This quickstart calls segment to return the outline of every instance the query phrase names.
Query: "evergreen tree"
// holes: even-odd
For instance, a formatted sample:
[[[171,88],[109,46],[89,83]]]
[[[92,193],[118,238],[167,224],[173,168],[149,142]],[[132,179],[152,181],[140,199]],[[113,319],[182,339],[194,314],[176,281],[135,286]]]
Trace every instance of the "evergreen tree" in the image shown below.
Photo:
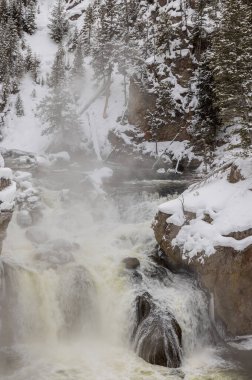
[[[60,46],[54,61],[50,78],[50,89],[48,95],[43,99],[38,108],[40,117],[45,125],[43,132],[43,134],[53,134],[54,138],[53,144],[58,149],[79,150],[82,136],[81,129],[81,122],[76,109],[76,104],[69,88],[67,79],[65,74],[64,65],[65,56],[63,48]]]
[[[35,32],[36,28],[36,19],[35,21],[36,15],[36,4],[32,2],[31,2],[25,7],[24,14],[24,19],[23,24],[24,22],[24,28],[23,26],[24,31],[31,35]]]
[[[244,0],[223,0],[223,11],[220,26],[213,39],[213,44],[212,65],[214,76],[214,89],[216,97],[216,105],[219,109],[221,122],[224,127],[238,124],[243,125],[245,129],[250,126],[249,115],[251,115],[251,103],[249,99],[251,92],[251,57],[252,35],[251,17],[252,11],[252,4]]]
[[[159,55],[166,55],[167,53],[171,54],[170,46],[172,37],[173,37],[173,28],[171,20],[169,13],[165,12],[161,12],[157,20],[156,37],[156,54]]]
[[[24,109],[22,100],[20,96],[20,94],[18,94],[15,104],[16,115],[19,117],[25,116],[24,115]]]
[[[4,23],[3,24],[7,23],[8,18],[9,14],[7,2],[6,0],[0,0],[0,23]]]
[[[61,83],[65,81],[65,52],[62,45],[60,45],[57,52],[52,66],[52,70],[51,74],[48,79],[48,85],[53,88],[56,88],[61,85]]]
[[[118,25],[117,21],[118,17],[118,5],[116,0],[106,0],[104,5],[101,6],[99,11],[99,21],[98,26],[95,32],[94,42],[92,49],[92,65],[94,69],[96,76],[98,80],[102,79],[105,81],[109,82],[111,77],[112,72],[115,61],[115,55],[116,49],[115,36],[118,35]]]
[[[50,31],[49,33],[51,38],[55,41],[55,42],[60,43],[68,31],[69,27],[69,25],[68,21],[66,17],[64,3],[63,5],[63,0],[57,0],[56,4],[55,5],[52,10],[50,20],[48,27]]]
[[[32,58],[30,70],[31,72],[32,78],[37,84],[38,80],[39,70],[40,64],[40,60],[37,56],[36,53]]]
[[[32,51],[30,46],[27,47],[27,52],[26,54],[24,64],[25,62],[25,68],[27,72],[31,70],[33,57],[32,56]]]
[[[75,50],[78,43],[79,37],[79,33],[77,27],[75,27],[74,32],[70,37],[68,44],[69,48],[69,51],[73,51]]]
[[[157,137],[160,130],[168,126],[175,121],[173,119],[175,115],[175,105],[171,93],[171,87],[169,83],[164,81],[160,82],[156,90],[157,93],[155,107],[153,110],[148,110],[146,118],[150,130],[151,136],[153,141],[157,141]]]
[[[82,41],[84,49],[85,54],[89,55],[91,51],[91,39],[93,30],[94,18],[94,12],[93,7],[90,3],[85,12],[84,21],[83,26],[81,32]]]
[[[209,51],[207,51],[202,55],[201,60],[199,67],[197,87],[197,93],[198,103],[195,112],[195,125],[193,131],[193,137],[194,143],[200,147],[205,150],[207,145],[211,150],[214,146],[216,139],[216,134],[220,127],[219,115],[219,111],[216,105],[216,97],[214,91],[214,80],[213,71],[210,65],[211,61]]]

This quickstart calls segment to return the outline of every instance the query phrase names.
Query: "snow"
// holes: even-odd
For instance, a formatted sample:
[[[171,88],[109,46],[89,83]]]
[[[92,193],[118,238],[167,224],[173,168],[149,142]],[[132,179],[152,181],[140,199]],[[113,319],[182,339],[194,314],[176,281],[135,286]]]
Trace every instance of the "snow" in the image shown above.
[[[12,170],[8,168],[0,168],[0,179],[5,179],[12,180],[13,176],[12,174]]]
[[[159,210],[169,215],[167,222],[181,227],[177,235],[172,242],[172,246],[178,246],[182,249],[184,256],[190,259],[200,253],[207,256],[214,254],[216,246],[229,247],[238,251],[242,251],[252,244],[252,235],[240,240],[227,236],[233,232],[238,232],[245,231],[252,228],[252,176],[233,184],[229,183],[227,179],[227,172],[220,178],[214,178],[200,187],[192,186],[187,190],[178,198],[165,203],[160,206]],[[195,213],[195,219],[188,221],[185,211]],[[210,223],[202,219],[208,214],[212,220]],[[249,165],[243,161],[243,166],[248,167]]]
[[[180,160],[185,157],[189,157],[188,158],[190,162],[195,156],[192,150],[193,150],[192,146],[191,146],[189,141],[185,140],[183,141],[162,141],[157,143],[158,156],[159,156],[165,153],[169,155],[175,160]],[[154,142],[144,141],[144,142],[138,145],[139,149],[145,154],[150,154],[154,156],[156,155],[156,143]]]
[[[0,211],[10,211],[13,209],[14,205],[15,198],[16,194],[16,184],[15,182],[11,182],[11,184],[7,187],[0,191]]]
[[[18,184],[22,182],[29,181],[31,180],[32,176],[33,175],[29,172],[21,171],[16,171],[14,174],[14,179]]]

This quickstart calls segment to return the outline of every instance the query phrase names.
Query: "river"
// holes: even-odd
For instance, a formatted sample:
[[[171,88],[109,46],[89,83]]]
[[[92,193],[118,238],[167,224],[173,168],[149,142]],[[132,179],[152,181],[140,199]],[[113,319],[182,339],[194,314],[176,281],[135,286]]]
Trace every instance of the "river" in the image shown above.
[[[30,239],[27,229],[17,223],[17,208],[9,226],[1,258],[1,327],[0,368],[1,380],[174,380],[184,378],[190,380],[238,380],[249,379],[226,352],[225,344],[213,344],[212,323],[210,319],[208,298],[194,278],[186,273],[173,273],[163,267],[160,276],[160,267],[152,257],[158,254],[151,225],[158,206],[185,187],[184,181],[158,182],[130,182],[107,188],[107,192],[96,194],[77,176],[72,177],[70,168],[52,173],[34,173],[33,185],[39,189],[42,215],[36,225],[35,238]],[[169,312],[175,317],[182,330],[182,366],[177,370],[149,364],[138,356],[139,344],[132,337],[134,328],[137,297],[149,293],[157,309],[156,315],[165,321]],[[137,270],[126,269],[123,260],[128,257],[138,258],[140,265]]]

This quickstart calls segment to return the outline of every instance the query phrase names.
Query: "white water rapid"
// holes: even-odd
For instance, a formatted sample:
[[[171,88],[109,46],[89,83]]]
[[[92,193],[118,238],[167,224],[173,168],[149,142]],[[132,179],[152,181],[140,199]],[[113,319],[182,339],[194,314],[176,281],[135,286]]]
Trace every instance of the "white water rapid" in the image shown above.
[[[211,328],[207,298],[194,279],[185,274],[173,274],[164,268],[160,271],[149,255],[156,246],[151,226],[158,204],[165,201],[157,196],[138,193],[111,197],[103,194],[96,197],[87,196],[84,189],[81,194],[70,190],[69,199],[62,197],[62,192],[44,184],[40,177],[43,218],[37,223],[32,240],[26,230],[17,224],[15,213],[9,226],[1,258],[1,313],[0,380],[137,380],[214,379],[242,379],[221,357],[218,350],[211,345]],[[132,341],[132,332],[134,328],[136,297],[148,292],[156,306],[156,316],[166,319],[169,312],[175,317],[182,330],[182,368],[177,370],[149,364],[136,354],[137,344]],[[127,270],[121,260],[128,257],[138,258],[141,264],[137,271]]]

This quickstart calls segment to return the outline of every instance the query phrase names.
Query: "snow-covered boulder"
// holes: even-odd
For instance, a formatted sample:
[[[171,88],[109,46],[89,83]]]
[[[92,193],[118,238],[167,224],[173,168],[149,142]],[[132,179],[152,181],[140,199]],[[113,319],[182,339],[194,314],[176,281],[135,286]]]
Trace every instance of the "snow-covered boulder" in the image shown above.
[[[176,268],[186,267],[199,274],[203,285],[213,295],[216,319],[220,321],[229,333],[236,335],[252,334],[252,302],[251,298],[252,290],[252,167],[252,161],[247,159],[235,162],[235,166],[230,167],[224,174],[220,172],[207,180],[191,187],[178,198],[165,203],[159,207],[159,211],[153,224],[156,239],[168,257],[171,265]],[[236,171],[235,182],[233,179],[234,169]]]

